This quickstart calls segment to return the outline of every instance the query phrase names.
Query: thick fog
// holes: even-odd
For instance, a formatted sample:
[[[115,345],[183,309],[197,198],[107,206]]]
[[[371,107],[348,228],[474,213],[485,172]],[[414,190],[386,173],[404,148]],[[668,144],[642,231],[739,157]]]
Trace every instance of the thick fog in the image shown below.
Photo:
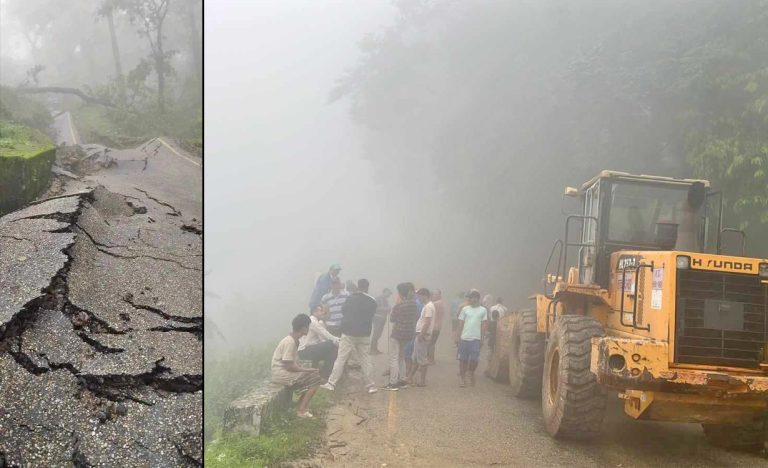
[[[373,294],[404,280],[453,294],[472,287],[503,296],[512,307],[529,306],[528,296],[539,288],[547,255],[564,228],[562,192],[566,185],[578,186],[604,169],[671,176],[708,178],[725,191],[726,225],[744,227],[752,255],[765,255],[766,211],[765,155],[759,150],[765,127],[761,104],[765,91],[758,64],[767,53],[753,38],[768,22],[764,4],[746,1],[739,10],[717,1],[579,2],[553,1],[487,2],[209,2],[206,52],[208,165],[206,169],[206,220],[207,312],[221,333],[207,333],[218,344],[256,344],[284,333],[295,313],[305,312],[315,277],[335,261],[343,264],[342,279],[370,278]]]
[[[206,334],[211,354],[222,346],[256,345],[286,332],[294,315],[306,311],[315,277],[335,261],[343,264],[342,278],[370,277],[373,289],[390,285],[398,278],[384,265],[396,246],[390,223],[397,223],[397,214],[382,211],[384,194],[371,164],[365,160],[362,134],[350,119],[348,102],[329,104],[327,99],[337,80],[360,58],[358,43],[368,33],[381,29],[394,18],[394,7],[388,2],[337,2],[283,1],[255,2],[218,1],[206,3],[206,111],[207,164],[205,170],[206,314],[227,339],[209,329]]]

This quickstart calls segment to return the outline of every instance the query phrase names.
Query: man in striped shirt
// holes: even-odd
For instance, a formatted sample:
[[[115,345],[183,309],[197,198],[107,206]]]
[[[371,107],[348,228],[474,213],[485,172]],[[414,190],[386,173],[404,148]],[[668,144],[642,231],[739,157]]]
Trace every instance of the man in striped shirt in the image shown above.
[[[339,277],[332,279],[331,287],[331,291],[322,297],[321,302],[327,312],[326,329],[333,335],[337,337],[341,336],[342,307],[350,295],[343,290],[343,285]]]
[[[400,303],[394,306],[390,314],[390,321],[392,328],[389,345],[389,353],[390,377],[388,385],[383,388],[390,390],[397,390],[405,386],[406,370],[405,362],[406,354],[406,347],[415,337],[416,324],[419,317],[418,305],[414,299],[414,285],[410,283],[402,283],[397,286]]]

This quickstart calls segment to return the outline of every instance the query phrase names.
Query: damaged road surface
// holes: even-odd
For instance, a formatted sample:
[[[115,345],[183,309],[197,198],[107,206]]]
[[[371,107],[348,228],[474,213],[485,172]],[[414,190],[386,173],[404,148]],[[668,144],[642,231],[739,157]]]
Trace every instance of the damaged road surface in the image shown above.
[[[120,185],[118,190],[103,181],[82,180],[65,184],[59,193],[0,219],[0,466],[198,466],[202,464],[202,231],[198,219],[188,218],[167,199],[158,198],[153,187],[132,182]]]

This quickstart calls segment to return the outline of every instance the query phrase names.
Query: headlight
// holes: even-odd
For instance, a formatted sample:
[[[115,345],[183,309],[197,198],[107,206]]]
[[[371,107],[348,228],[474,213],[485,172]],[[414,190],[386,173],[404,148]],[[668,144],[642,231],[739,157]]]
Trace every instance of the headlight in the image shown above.
[[[764,278],[768,278],[768,262],[761,262],[759,265],[759,277]]]
[[[679,269],[689,269],[690,267],[690,257],[686,256],[677,256],[676,261],[676,268]]]

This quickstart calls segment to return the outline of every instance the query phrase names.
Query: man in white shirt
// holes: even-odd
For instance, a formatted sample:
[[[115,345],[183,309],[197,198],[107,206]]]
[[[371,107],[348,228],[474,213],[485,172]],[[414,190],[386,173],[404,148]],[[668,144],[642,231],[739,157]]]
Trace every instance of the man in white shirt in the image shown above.
[[[332,370],[334,362],[337,357],[339,338],[331,334],[326,328],[324,322],[327,313],[321,304],[314,308],[310,317],[311,322],[309,326],[308,334],[302,338],[298,350],[299,359],[312,361],[312,366],[317,367],[322,360],[322,365],[319,372],[321,377],[327,380]]]
[[[306,314],[299,314],[292,320],[292,332],[280,341],[273,354],[271,368],[272,382],[290,387],[296,393],[303,394],[298,405],[297,416],[304,418],[312,418],[313,416],[308,410],[309,403],[319,387],[325,380],[318,375],[318,369],[301,367],[297,363],[297,349],[300,338],[307,334],[311,320]]]
[[[503,300],[500,296],[496,300],[496,304],[494,305],[490,308],[490,312],[493,317],[493,312],[496,311],[498,312],[498,318],[502,318],[507,313],[508,309],[507,307],[503,305]]]

